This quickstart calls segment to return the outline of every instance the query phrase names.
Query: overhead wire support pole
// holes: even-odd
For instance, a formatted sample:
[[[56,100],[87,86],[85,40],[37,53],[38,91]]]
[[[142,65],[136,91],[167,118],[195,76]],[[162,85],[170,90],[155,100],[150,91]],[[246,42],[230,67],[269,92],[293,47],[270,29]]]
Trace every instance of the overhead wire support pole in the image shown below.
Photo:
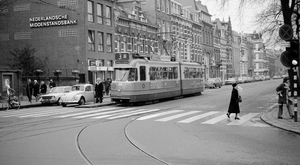
[[[294,89],[293,93],[294,97],[294,104],[293,102],[294,106],[294,121],[297,122],[298,116],[297,112],[298,108],[297,107],[298,99],[297,95],[298,97],[298,87],[299,89],[298,84],[298,80],[297,76],[298,78],[297,69],[295,66],[293,69],[293,74],[294,72],[293,76],[294,84],[293,83]]]

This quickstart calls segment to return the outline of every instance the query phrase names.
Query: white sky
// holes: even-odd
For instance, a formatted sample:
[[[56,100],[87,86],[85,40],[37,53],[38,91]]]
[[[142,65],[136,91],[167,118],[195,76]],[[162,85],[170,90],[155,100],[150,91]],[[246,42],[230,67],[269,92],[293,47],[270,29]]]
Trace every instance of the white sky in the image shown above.
[[[263,8],[263,4],[249,6],[249,5],[245,8],[241,18],[238,17],[238,7],[240,0],[229,0],[229,5],[226,5],[223,10],[220,9],[221,5],[220,4],[220,0],[201,0],[202,4],[207,6],[208,10],[208,11],[212,16],[212,21],[216,18],[218,18],[222,21],[228,21],[228,17],[230,16],[231,21],[233,30],[238,32],[251,33],[255,30],[256,30],[254,24],[253,26],[254,17],[255,19],[255,14]]]

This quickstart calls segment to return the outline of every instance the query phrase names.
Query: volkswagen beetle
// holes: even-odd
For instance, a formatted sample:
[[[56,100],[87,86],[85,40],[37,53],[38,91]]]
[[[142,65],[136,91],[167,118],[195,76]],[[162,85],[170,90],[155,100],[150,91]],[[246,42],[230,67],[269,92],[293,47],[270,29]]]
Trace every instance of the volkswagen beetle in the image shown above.
[[[70,92],[69,93],[65,93],[61,98],[61,105],[66,108],[67,104],[77,104],[82,105],[86,103],[87,102],[94,102],[94,88],[92,84],[75,84],[77,85],[73,85]]]

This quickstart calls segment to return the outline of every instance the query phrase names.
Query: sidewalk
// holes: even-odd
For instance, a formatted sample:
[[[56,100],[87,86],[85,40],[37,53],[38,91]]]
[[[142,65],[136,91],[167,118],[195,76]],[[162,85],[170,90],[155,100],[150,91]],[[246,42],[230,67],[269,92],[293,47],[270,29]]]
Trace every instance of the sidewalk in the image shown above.
[[[291,119],[288,114],[285,106],[284,105],[283,112],[284,112],[282,117],[284,118],[282,119],[278,119],[278,105],[276,105],[273,107],[265,113],[260,116],[261,120],[268,124],[281,129],[299,134],[300,134],[300,115],[298,111],[298,119],[296,123],[294,120],[295,119]],[[294,110],[292,107],[292,111],[294,115],[293,109]]]
[[[103,102],[101,103],[91,103],[89,102],[84,105],[80,105],[74,107],[76,108],[88,108],[99,107],[103,106],[110,105],[114,104],[114,102],[111,102],[111,98],[108,96],[104,96],[103,98]],[[21,106],[20,105],[20,109],[24,108],[35,107],[42,106],[41,102],[38,101],[37,103],[35,99],[32,99],[32,102],[30,103],[27,98],[22,98],[20,102]],[[0,110],[4,110],[2,108],[2,101],[0,104]]]

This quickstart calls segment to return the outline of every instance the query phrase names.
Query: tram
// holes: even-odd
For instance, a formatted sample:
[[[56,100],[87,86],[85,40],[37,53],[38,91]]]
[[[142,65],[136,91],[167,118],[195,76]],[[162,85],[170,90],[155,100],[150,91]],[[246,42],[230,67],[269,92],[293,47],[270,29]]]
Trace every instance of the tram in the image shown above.
[[[136,53],[120,52],[122,53],[115,53],[114,78],[111,85],[111,100],[120,103],[129,103],[151,101],[174,97],[182,96],[192,94],[200,94],[205,90],[205,85],[203,77],[204,69],[199,63],[180,62],[162,61],[157,58],[144,57]]]

